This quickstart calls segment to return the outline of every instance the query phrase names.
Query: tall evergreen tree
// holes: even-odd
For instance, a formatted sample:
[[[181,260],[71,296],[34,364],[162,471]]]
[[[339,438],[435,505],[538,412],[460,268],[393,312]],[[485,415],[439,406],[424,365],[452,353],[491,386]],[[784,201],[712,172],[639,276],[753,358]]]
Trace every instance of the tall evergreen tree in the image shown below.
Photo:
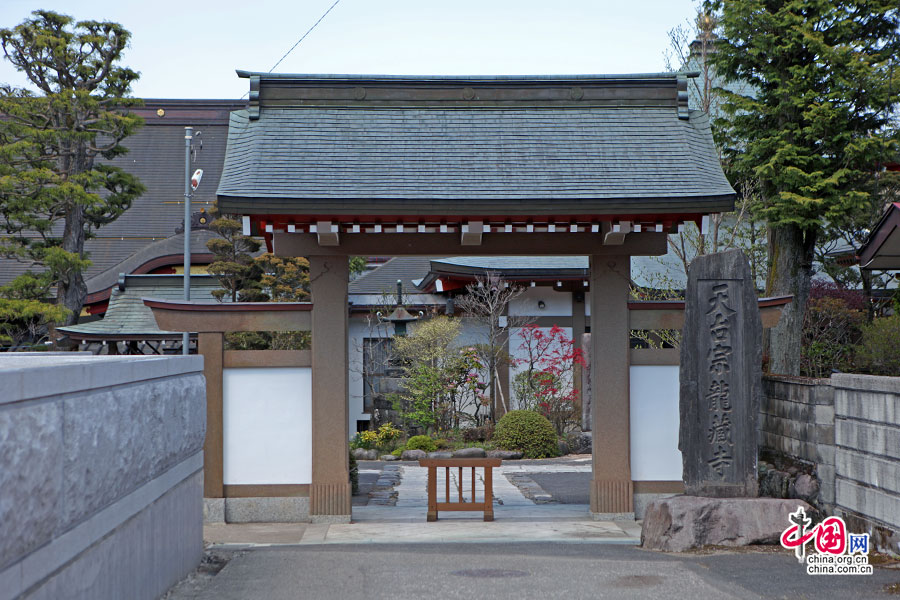
[[[754,91],[752,97],[723,90],[722,109],[729,115],[719,123],[732,176],[758,179],[763,213],[769,227],[769,271],[766,290],[769,295],[791,294],[795,297],[770,335],[770,371],[798,375],[802,324],[813,269],[814,247],[825,223],[842,220],[870,198],[879,166],[898,152],[889,135],[900,86],[900,8],[895,0],[706,0],[705,9],[717,12],[721,33],[712,59],[718,74],[730,81],[744,80]]]
[[[6,57],[39,92],[3,85],[0,90],[0,201],[0,253],[40,265],[56,289],[57,302],[68,309],[66,324],[76,323],[86,295],[84,271],[89,264],[84,248],[85,241],[99,227],[117,219],[144,189],[136,177],[97,159],[109,160],[128,151],[120,142],[139,128],[143,120],[127,110],[140,102],[127,96],[139,73],[117,64],[131,36],[120,24],[96,21],[75,21],[72,17],[41,9],[13,29],[0,29],[0,44]]]

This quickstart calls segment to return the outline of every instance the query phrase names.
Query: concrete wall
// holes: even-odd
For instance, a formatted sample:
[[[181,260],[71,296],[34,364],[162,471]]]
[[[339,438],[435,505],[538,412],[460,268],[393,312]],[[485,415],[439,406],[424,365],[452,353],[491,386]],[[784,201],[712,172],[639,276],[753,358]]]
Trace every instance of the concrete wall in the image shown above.
[[[151,599],[157,597],[196,567],[202,555],[202,447],[205,434],[205,391],[201,357],[158,357],[30,356],[0,355],[0,600],[15,598]]]
[[[835,510],[847,516],[861,518],[880,531],[875,531],[876,542],[890,543],[892,552],[900,552],[900,480],[900,378],[842,374],[836,374],[831,377],[834,394],[835,482]]]
[[[835,373],[830,379],[811,379],[768,376],[764,378],[764,398],[760,423],[760,443],[762,449],[815,465],[819,481],[821,503],[827,512],[844,515],[852,532],[871,532],[878,547],[900,553],[900,415],[900,378]]]

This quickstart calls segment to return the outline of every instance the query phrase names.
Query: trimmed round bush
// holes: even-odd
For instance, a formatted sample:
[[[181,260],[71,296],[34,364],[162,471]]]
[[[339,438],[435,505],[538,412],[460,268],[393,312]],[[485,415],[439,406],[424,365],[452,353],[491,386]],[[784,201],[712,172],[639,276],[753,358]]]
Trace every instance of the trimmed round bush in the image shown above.
[[[509,412],[502,417],[497,424],[492,438],[495,446],[507,450],[521,450],[525,458],[538,458],[553,457],[558,455],[558,444],[555,429],[548,419],[536,412],[527,410],[515,410]]]
[[[422,450],[426,452],[433,452],[437,450],[437,446],[431,438],[425,435],[418,435],[410,438],[407,442],[405,448],[408,450]]]

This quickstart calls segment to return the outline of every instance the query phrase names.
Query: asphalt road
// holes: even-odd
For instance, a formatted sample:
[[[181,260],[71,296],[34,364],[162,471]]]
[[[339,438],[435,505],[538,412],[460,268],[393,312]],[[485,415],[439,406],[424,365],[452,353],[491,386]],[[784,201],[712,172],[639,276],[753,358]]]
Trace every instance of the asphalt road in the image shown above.
[[[697,600],[742,598],[839,599],[890,598],[883,586],[900,582],[900,571],[877,568],[872,576],[808,576],[792,555],[781,552],[721,552],[713,554],[667,555],[619,545],[537,543],[525,544],[444,544],[397,545],[385,544],[259,548],[236,556],[193,597],[203,600],[324,600],[489,599],[494,600],[553,599],[656,598]]]

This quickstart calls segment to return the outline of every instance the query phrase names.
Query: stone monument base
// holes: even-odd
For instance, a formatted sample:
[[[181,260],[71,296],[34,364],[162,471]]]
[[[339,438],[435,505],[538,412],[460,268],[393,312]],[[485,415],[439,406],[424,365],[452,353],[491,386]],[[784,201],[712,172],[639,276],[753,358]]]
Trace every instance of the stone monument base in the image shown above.
[[[778,544],[781,533],[791,525],[788,515],[801,506],[810,514],[816,511],[805,502],[794,499],[789,500],[768,498],[715,498],[681,495],[651,502],[645,511],[641,539],[643,549],[678,552],[710,545],[733,546],[744,546],[752,544]]]

